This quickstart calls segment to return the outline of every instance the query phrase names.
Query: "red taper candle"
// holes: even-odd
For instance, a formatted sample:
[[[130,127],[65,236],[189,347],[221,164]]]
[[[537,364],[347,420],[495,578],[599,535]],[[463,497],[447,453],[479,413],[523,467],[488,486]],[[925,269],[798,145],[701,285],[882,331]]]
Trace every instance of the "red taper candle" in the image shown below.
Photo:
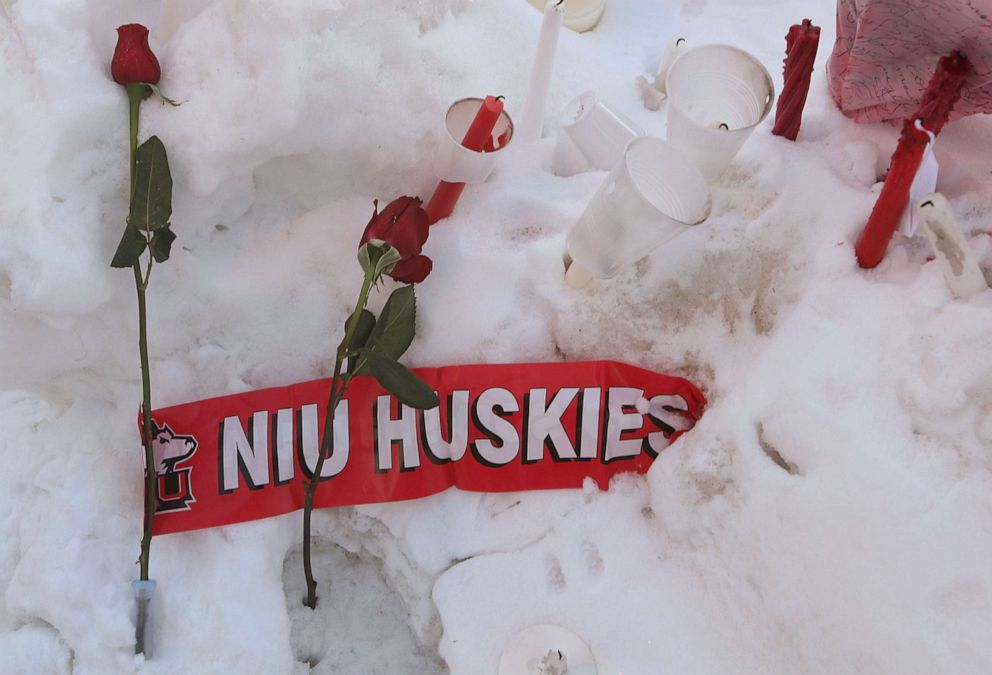
[[[807,97],[820,36],[820,28],[816,26],[808,19],[804,19],[801,24],[792,25],[786,37],[786,57],[784,61],[784,84],[777,103],[775,122],[772,133],[792,140],[796,140],[800,127],[803,110]]]
[[[855,249],[857,259],[860,266],[867,269],[873,268],[880,263],[908,203],[910,190],[920,165],[929,138],[927,134],[915,128],[916,120],[920,120],[923,126],[935,134],[942,129],[959,97],[970,70],[970,63],[964,55],[956,51],[941,58],[924,94],[921,105],[916,115],[905,121],[898,145],[892,157],[884,185]]]
[[[467,149],[478,152],[492,152],[495,148],[492,141],[492,133],[503,110],[504,105],[502,97],[487,96],[480,106],[461,143]],[[428,223],[432,224],[451,214],[465,187],[465,183],[452,183],[440,181],[426,208]]]

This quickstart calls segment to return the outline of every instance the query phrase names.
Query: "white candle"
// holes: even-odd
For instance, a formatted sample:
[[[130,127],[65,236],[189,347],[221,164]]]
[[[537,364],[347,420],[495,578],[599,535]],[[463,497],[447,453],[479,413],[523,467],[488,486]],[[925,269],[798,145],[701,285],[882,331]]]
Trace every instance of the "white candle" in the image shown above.
[[[932,244],[947,284],[955,296],[961,299],[965,299],[989,287],[946,199],[942,194],[935,192],[925,196],[916,204],[922,223],[922,228]]]
[[[565,0],[550,0],[546,5],[536,53],[532,68],[528,92],[515,131],[520,143],[539,140],[545,115],[545,110],[557,44],[563,18]]]
[[[684,38],[678,37],[669,42],[663,55],[654,82],[654,88],[660,92],[667,93],[666,84],[666,79],[668,72],[676,58],[684,51],[686,42]]]

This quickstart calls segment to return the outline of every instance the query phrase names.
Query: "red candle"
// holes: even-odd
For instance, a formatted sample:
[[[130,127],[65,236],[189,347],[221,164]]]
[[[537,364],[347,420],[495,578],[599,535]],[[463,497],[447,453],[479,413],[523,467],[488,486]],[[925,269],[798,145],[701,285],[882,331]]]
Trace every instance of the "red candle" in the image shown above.
[[[786,37],[787,46],[784,64],[784,82],[782,91],[777,103],[776,118],[772,133],[793,140],[797,137],[801,122],[802,113],[807,97],[820,35],[820,28],[812,24],[809,19],[803,19],[802,24],[792,25]]]
[[[961,94],[961,90],[970,71],[970,64],[966,57],[957,51],[941,58],[924,94],[921,105],[916,115],[904,122],[901,137],[891,160],[889,169],[882,190],[856,246],[855,252],[859,265],[867,269],[877,266],[884,256],[888,244],[897,228],[909,199],[910,189],[919,167],[929,138],[927,134],[915,128],[916,119],[920,120],[925,128],[936,134],[942,129]]]
[[[495,150],[492,139],[492,132],[503,110],[504,105],[502,97],[487,96],[479,108],[461,143],[467,149],[478,152],[490,152]],[[429,225],[451,214],[465,187],[465,183],[452,183],[440,181],[426,208]]]

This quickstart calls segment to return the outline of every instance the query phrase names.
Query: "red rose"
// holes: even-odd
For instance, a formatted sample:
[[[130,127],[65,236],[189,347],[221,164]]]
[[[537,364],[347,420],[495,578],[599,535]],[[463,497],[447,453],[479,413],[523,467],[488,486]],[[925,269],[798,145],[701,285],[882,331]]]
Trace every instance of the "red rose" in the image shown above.
[[[157,59],[148,44],[148,29],[141,24],[129,24],[118,27],[118,39],[111,66],[113,80],[122,85],[137,83],[157,84],[161,77],[161,70]]]
[[[428,237],[428,217],[421,205],[421,199],[414,197],[403,196],[394,200],[380,213],[376,209],[363,234],[360,245],[373,241],[380,241],[390,245],[398,251],[401,259],[389,274],[395,280],[405,283],[418,283],[428,276],[432,268],[432,262],[428,257],[421,255],[422,248]]]

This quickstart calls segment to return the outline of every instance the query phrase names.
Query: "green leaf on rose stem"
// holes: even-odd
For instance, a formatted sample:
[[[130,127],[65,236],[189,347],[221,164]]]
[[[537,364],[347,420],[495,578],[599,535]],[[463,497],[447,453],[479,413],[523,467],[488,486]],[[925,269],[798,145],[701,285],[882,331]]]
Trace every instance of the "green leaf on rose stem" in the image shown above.
[[[373,349],[381,355],[396,360],[400,358],[409,347],[414,338],[415,329],[416,307],[414,285],[406,285],[393,291],[382,310],[370,336],[369,343],[374,344]]]
[[[167,227],[172,213],[172,181],[165,146],[157,136],[152,136],[137,148],[135,159],[135,177],[128,221],[134,226],[142,230],[149,231]]]
[[[430,409],[439,405],[437,394],[421,379],[404,366],[396,361],[382,355],[377,349],[373,349],[367,355],[368,361],[372,374],[383,387],[398,398],[400,402],[417,409]]]
[[[162,263],[169,259],[172,243],[176,240],[176,235],[172,231],[168,224],[166,227],[156,230],[153,235],[150,244],[150,250],[155,262]]]
[[[349,352],[361,350],[367,343],[375,325],[376,321],[375,316],[368,309],[363,309],[359,316],[357,325],[352,335],[352,338],[346,347]],[[347,372],[354,374],[361,356],[353,356],[348,358],[348,365]],[[350,315],[344,324],[347,331],[347,324],[350,319]]]
[[[133,266],[143,252],[147,244],[145,237],[132,226],[129,223],[125,228],[123,235],[111,262],[111,267],[116,268],[128,268]]]

